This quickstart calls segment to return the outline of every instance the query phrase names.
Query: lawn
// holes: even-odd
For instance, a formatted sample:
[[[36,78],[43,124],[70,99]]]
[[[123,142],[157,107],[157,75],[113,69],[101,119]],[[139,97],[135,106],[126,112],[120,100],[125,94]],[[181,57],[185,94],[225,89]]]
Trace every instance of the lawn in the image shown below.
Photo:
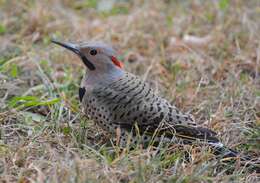
[[[222,142],[229,147],[257,159],[260,155],[260,0],[214,0],[202,1],[164,0],[160,1],[135,0],[131,1],[123,0],[81,0],[75,1],[63,0],[23,0],[19,1],[9,0],[0,0],[0,168],[0,182],[112,182],[177,182],[181,183],[196,182],[260,182],[259,174],[239,161],[226,162],[214,156],[207,146],[172,144],[161,145],[160,150],[153,147],[145,148],[138,146],[131,150],[109,145],[109,136],[82,113],[78,95],[80,82],[86,71],[80,59],[66,50],[51,43],[52,38],[63,41],[79,42],[93,40],[100,40],[113,45],[117,50],[125,69],[145,79],[155,90],[183,111],[193,114],[198,124],[216,131]]]

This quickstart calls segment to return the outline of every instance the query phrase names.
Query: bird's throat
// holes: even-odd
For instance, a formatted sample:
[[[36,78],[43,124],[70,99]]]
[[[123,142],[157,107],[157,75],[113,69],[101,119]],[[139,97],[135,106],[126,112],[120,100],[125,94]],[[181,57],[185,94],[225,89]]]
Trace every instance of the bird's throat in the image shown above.
[[[110,72],[106,72],[100,71],[97,67],[97,69],[91,72],[87,72],[85,77],[83,78],[83,82],[82,86],[84,86],[87,88],[91,88],[95,86],[96,85],[104,85],[104,86],[113,82],[117,80],[123,76],[125,72],[122,69],[115,67],[114,68],[109,71]]]

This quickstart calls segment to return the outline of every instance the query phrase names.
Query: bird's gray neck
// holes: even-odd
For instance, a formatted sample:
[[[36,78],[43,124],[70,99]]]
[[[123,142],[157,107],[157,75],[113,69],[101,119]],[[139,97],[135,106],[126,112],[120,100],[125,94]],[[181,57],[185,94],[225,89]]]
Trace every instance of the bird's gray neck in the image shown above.
[[[111,69],[107,72],[96,71],[91,71],[87,73],[85,77],[84,77],[82,81],[81,86],[84,86],[86,88],[91,88],[98,84],[99,85],[104,85],[109,84],[121,77],[125,72],[122,69],[118,68],[114,68],[112,69]]]

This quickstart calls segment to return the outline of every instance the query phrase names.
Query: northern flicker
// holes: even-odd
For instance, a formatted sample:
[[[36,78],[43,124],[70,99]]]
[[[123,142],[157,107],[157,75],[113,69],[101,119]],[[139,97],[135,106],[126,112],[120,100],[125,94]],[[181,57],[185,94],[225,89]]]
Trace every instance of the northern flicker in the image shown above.
[[[79,56],[88,70],[87,75],[83,78],[79,92],[79,98],[83,107],[84,113],[101,127],[112,135],[116,136],[118,129],[120,129],[120,144],[125,144],[127,140],[127,135],[132,134],[130,141],[135,143],[137,134],[136,129],[138,129],[138,133],[142,135],[142,141],[149,141],[155,133],[157,139],[161,137],[170,140],[174,138],[181,139],[187,142],[197,141],[206,142],[215,149],[215,152],[223,152],[223,155],[229,157],[237,157],[237,152],[225,147],[218,139],[215,132],[209,129],[198,126],[190,115],[181,112],[173,105],[165,99],[157,95],[149,86],[149,85],[140,78],[124,70],[121,62],[116,58],[116,53],[112,47],[103,43],[95,42],[90,42],[77,44],[60,42],[53,40],[52,42],[68,49]]]

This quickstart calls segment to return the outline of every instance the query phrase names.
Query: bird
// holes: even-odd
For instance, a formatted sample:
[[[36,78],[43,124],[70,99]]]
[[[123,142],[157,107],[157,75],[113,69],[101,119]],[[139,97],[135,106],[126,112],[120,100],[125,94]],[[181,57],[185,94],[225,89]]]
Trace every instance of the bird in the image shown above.
[[[223,157],[238,157],[240,153],[223,145],[217,136],[217,133],[210,129],[198,125],[190,114],[184,113],[166,99],[160,96],[151,88],[149,84],[140,77],[128,72],[123,68],[123,64],[118,58],[116,51],[108,44],[93,41],[76,43],[58,41],[53,39],[52,42],[65,48],[75,53],[82,61],[86,68],[86,73],[81,82],[79,90],[79,99],[83,108],[83,112],[88,118],[92,120],[105,131],[115,137],[119,137],[118,144],[124,147],[129,142],[135,144],[139,140],[144,143],[152,140],[170,142],[175,141],[187,143],[199,142],[208,144],[212,148],[214,153]]]

